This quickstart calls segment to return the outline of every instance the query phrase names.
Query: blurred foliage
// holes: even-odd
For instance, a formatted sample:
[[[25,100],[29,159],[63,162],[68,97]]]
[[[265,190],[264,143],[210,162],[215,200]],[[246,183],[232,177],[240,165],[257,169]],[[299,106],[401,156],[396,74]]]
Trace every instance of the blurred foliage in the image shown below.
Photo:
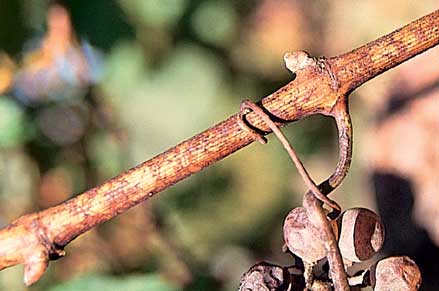
[[[257,100],[288,82],[292,77],[283,66],[282,56],[287,51],[305,49],[316,55],[333,55],[352,49],[438,7],[436,1],[411,2],[381,1],[354,2],[259,0],[238,1],[200,0],[112,0],[18,1],[0,0],[0,226],[23,214],[55,205],[153,156],[236,112],[243,98]],[[304,186],[276,140],[267,146],[253,145],[171,188],[150,201],[81,236],[67,247],[67,257],[51,264],[43,280],[28,290],[236,290],[241,274],[258,260],[263,259],[286,265],[291,263],[282,256],[281,222],[289,209],[299,204]],[[285,129],[315,180],[322,180],[329,174],[336,162],[336,130],[332,119],[317,116],[298,122]],[[392,73],[356,92],[352,104],[356,134],[356,150],[368,146],[362,134],[383,102],[380,98],[390,87]],[[368,187],[357,188],[367,182],[368,163],[355,154],[351,174],[342,189],[335,194],[342,205],[373,206],[373,198]],[[13,268],[0,272],[0,290],[23,290],[21,269]]]
[[[50,291],[74,291],[78,290],[87,291],[103,290],[112,291],[124,290],[137,291],[146,291],[150,290],[165,291],[173,291],[178,289],[165,281],[157,275],[130,276],[119,279],[110,276],[94,275],[90,275],[87,277],[82,277],[60,285],[50,289]]]
[[[232,5],[232,4],[227,1],[205,1],[207,2],[202,2],[195,12],[192,18],[192,26],[194,31],[200,40],[204,41],[209,44],[219,47],[227,47],[231,45],[237,30],[236,26],[237,22],[237,14]]]
[[[25,115],[22,108],[12,100],[5,96],[0,96],[0,116],[3,116],[0,120],[0,146],[4,148],[16,146],[20,145],[24,141],[25,137]]]

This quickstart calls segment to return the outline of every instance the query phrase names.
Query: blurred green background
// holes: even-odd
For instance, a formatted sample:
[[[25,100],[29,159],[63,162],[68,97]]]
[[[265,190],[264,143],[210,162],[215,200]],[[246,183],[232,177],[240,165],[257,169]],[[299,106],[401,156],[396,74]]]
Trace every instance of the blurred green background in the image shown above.
[[[248,98],[255,101],[286,84],[292,77],[284,67],[282,57],[287,51],[306,50],[316,56],[331,56],[353,49],[437,8],[437,1],[359,1],[203,0],[164,0],[24,1],[0,0],[0,226],[4,225],[23,214],[50,207],[95,186],[237,112],[241,100]],[[292,207],[299,205],[305,188],[288,158],[274,138],[267,146],[252,145],[169,189],[117,218],[83,235],[68,245],[66,257],[51,264],[43,279],[28,290],[236,290],[242,273],[260,259],[287,265],[291,263],[281,252],[283,218]],[[285,131],[315,179],[321,181],[331,172],[337,157],[336,130],[332,119],[315,116],[288,126]],[[355,150],[361,149],[362,133],[374,117],[380,93],[388,87],[390,78],[385,76],[355,93],[351,104],[356,136]],[[345,183],[335,196],[344,207],[353,205],[374,208],[375,204],[367,179],[368,164],[355,151],[352,170]],[[0,271],[0,290],[26,290],[22,283],[22,266]]]

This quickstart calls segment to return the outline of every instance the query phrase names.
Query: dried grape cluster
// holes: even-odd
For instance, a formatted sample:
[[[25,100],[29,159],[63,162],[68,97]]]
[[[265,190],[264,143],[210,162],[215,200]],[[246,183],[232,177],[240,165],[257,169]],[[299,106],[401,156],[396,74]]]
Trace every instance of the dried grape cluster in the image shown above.
[[[325,265],[327,252],[318,229],[309,221],[308,216],[304,207],[296,207],[289,212],[284,221],[283,232],[285,244],[284,251],[292,254],[295,258],[295,264],[291,267],[283,267],[263,262],[258,263],[253,266],[242,276],[239,291],[282,291],[307,290],[334,290],[328,269]],[[337,240],[339,249],[343,258],[344,266],[348,274],[352,266],[357,265],[370,259],[383,247],[385,231],[379,216],[369,209],[361,208],[352,208],[346,210],[334,220],[329,220]],[[351,288],[355,287],[359,288],[369,286],[377,291],[392,290],[407,291],[418,290],[421,283],[421,276],[420,271],[414,261],[405,256],[383,258],[374,264],[365,267],[354,275],[348,277],[348,281]]]
[[[296,263],[290,267],[283,267],[264,262],[260,262],[253,266],[242,276],[239,291],[254,291],[337,290],[356,290],[370,285],[374,290],[381,291],[387,290],[404,291],[418,290],[421,283],[420,270],[410,258],[404,256],[385,258],[372,265],[366,263],[383,247],[385,231],[380,217],[372,211],[364,208],[350,208],[341,213],[341,207],[326,196],[341,184],[349,169],[352,153],[352,126],[346,101],[342,99],[332,110],[332,116],[336,122],[339,134],[339,160],[333,174],[324,182],[317,186],[303,165],[296,153],[271,116],[258,105],[246,100],[242,102],[237,124],[264,145],[267,140],[246,119],[246,115],[252,112],[265,122],[279,140],[287,152],[309,190],[304,196],[302,207],[293,208],[285,218],[283,229],[284,251],[293,255]],[[338,83],[325,58],[312,58],[305,52],[300,51],[285,55],[284,59],[288,69],[297,75],[307,70],[329,76],[332,85],[335,89]],[[323,205],[328,206],[331,210],[324,209]],[[360,270],[353,274],[355,269]]]

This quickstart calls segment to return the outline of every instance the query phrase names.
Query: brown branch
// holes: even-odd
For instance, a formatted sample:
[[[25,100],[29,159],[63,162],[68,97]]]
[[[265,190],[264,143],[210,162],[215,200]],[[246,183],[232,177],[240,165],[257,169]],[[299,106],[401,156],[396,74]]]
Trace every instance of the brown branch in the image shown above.
[[[229,155],[252,142],[254,137],[239,126],[236,114],[226,120],[161,154],[114,178],[105,183],[59,205],[37,213],[26,215],[16,220],[0,231],[0,269],[22,263],[25,264],[25,283],[29,285],[37,281],[41,276],[48,265],[48,261],[64,255],[63,248],[73,239],[95,226],[108,220],[209,165]],[[316,113],[332,115],[337,103],[353,90],[368,80],[434,46],[439,43],[439,11],[435,11],[386,36],[382,37],[351,52],[324,61],[325,65],[320,67],[308,66],[298,71],[295,79],[277,91],[261,100],[260,105],[273,116],[286,122],[297,120]],[[249,113],[247,119],[252,126],[268,133],[269,129],[255,113]]]

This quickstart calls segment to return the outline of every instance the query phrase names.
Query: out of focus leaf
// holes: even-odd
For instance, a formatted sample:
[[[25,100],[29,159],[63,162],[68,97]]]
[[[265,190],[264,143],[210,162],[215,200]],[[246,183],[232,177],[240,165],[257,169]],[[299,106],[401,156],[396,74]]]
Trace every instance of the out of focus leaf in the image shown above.
[[[107,94],[117,102],[123,102],[131,97],[131,93],[133,89],[140,85],[148,74],[148,66],[147,62],[144,58],[141,48],[137,45],[130,43],[122,43],[121,45],[115,46],[106,61],[105,73],[106,77],[102,83],[103,88]]]
[[[109,135],[98,134],[90,139],[87,149],[87,151],[92,158],[94,165],[97,169],[99,173],[102,178],[107,179],[112,177],[122,171],[123,165],[123,157],[117,140],[113,136]]]
[[[172,25],[177,21],[184,11],[188,1],[186,0],[150,0],[146,1],[142,0],[136,0],[134,1],[120,1],[120,4],[125,8],[131,13],[135,15],[139,18],[140,22],[151,25],[160,26],[168,26]]]
[[[4,151],[0,151],[0,218],[9,220],[17,217],[25,212],[33,202],[32,196],[36,191],[35,179],[39,173],[35,163],[28,155],[20,151],[14,151],[11,149]]]
[[[9,99],[5,96],[0,96],[0,147],[10,147],[15,146],[19,144],[24,141],[25,137],[25,119],[24,114],[22,110],[16,103]]]
[[[227,89],[224,85],[224,73],[223,68],[216,57],[200,47],[192,45],[180,46],[170,58],[164,63],[160,69],[150,75],[150,71],[145,66],[148,62],[144,58],[140,49],[126,46],[121,47],[115,51],[116,56],[109,58],[110,63],[107,69],[107,80],[102,83],[103,89],[113,100],[114,104],[118,109],[119,118],[124,121],[131,136],[135,136],[133,149],[136,160],[140,161],[144,159],[146,154],[154,154],[203,129],[225,115],[224,109],[227,99],[223,98],[227,93]],[[119,58],[124,55],[124,59]]]
[[[157,274],[151,274],[149,275],[140,275],[117,278],[109,276],[97,275],[93,275],[76,279],[50,289],[50,291],[98,291],[96,290],[115,291],[125,290],[134,291],[173,291],[178,289]]]
[[[195,32],[202,40],[220,47],[227,46],[232,41],[236,31],[237,16],[231,4],[227,1],[216,1],[203,2],[195,12],[192,19],[192,27]]]

